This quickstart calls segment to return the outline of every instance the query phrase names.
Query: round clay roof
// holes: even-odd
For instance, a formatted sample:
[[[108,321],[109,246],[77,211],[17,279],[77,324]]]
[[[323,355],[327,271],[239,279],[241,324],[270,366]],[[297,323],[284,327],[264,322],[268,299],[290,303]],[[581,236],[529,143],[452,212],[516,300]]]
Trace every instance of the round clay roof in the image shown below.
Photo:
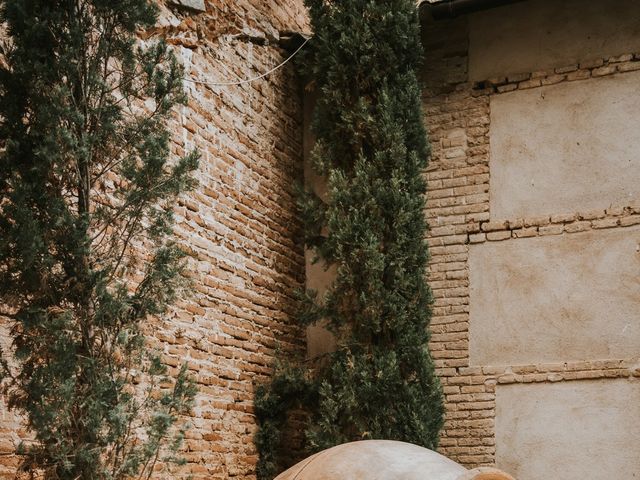
[[[422,447],[402,442],[383,440],[367,440],[340,445],[320,452],[304,460],[278,476],[275,480],[513,480],[511,477],[497,470],[485,468],[469,471],[453,461],[437,453]]]

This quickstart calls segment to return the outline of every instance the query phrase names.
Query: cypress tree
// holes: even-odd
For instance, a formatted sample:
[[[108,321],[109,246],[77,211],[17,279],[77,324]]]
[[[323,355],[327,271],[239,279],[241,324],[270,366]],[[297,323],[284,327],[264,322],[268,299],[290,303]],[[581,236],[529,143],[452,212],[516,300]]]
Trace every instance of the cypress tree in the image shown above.
[[[415,0],[307,0],[314,34],[302,66],[318,95],[312,128],[317,140],[311,156],[315,172],[327,179],[327,193],[322,199],[310,192],[301,195],[299,203],[307,247],[315,253],[317,260],[335,266],[337,274],[331,286],[321,298],[312,292],[305,293],[300,321],[306,326],[323,320],[336,339],[337,348],[311,368],[284,362],[277,368],[272,382],[257,389],[256,405],[260,429],[255,440],[260,452],[259,477],[270,478],[279,468],[283,424],[291,410],[301,406],[307,412],[305,433],[307,453],[350,441],[365,439],[396,439],[435,449],[443,419],[442,393],[428,349],[432,296],[424,275],[428,258],[424,209],[425,181],[423,177],[429,154],[421,109],[420,92],[416,74],[422,54]]]
[[[170,159],[169,134],[165,125],[175,104],[184,102],[180,67],[163,42],[137,43],[136,31],[154,26],[158,9],[148,0],[2,0],[0,14],[9,38],[4,54],[6,62],[0,71],[0,305],[11,327],[12,349],[3,353],[3,391],[10,407],[23,415],[35,441],[21,447],[23,472],[50,479],[97,479],[149,478],[159,460],[174,460],[181,434],[179,415],[189,409],[196,390],[184,367],[170,379],[166,368],[145,342],[144,321],[153,316],[160,317],[181,290],[181,253],[171,240],[172,207],[177,196],[192,185],[191,172],[198,166],[195,152],[179,159]]]

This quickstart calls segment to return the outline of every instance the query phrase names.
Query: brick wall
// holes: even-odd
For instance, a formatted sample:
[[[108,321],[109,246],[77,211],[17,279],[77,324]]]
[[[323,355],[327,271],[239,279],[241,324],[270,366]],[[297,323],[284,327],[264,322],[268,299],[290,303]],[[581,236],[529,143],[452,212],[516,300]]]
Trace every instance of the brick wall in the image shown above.
[[[154,326],[152,343],[163,351],[166,364],[174,366],[186,361],[200,388],[186,440],[186,456],[189,462],[171,478],[253,479],[257,454],[252,440],[256,427],[253,412],[253,382],[268,375],[276,344],[287,350],[304,348],[304,334],[292,324],[294,308],[293,291],[304,282],[304,258],[302,248],[294,239],[298,223],[294,210],[293,187],[302,177],[302,110],[300,88],[292,66],[288,65],[266,79],[241,86],[206,86],[185,82],[190,104],[178,110],[172,128],[176,155],[197,147],[202,155],[195,191],[184,197],[177,207],[177,235],[189,252],[188,274],[193,281],[193,296],[177,306],[164,322]],[[206,0],[206,13],[163,6],[162,19],[153,35],[166,37],[186,67],[186,77],[209,82],[232,81],[256,76],[280,63],[289,54],[278,46],[279,31],[308,31],[303,0],[272,2],[245,0],[230,2]],[[0,414],[0,478],[12,478],[18,460],[13,454],[15,443],[27,435],[13,414],[2,407]]]
[[[435,299],[431,348],[443,386],[446,399],[446,420],[440,443],[441,452],[468,467],[496,464],[496,390],[508,384],[568,382],[578,380],[602,381],[603,392],[610,384],[604,381],[623,378],[632,381],[640,376],[639,357],[616,351],[615,344],[604,358],[592,356],[587,350],[582,359],[508,364],[484,364],[470,360],[470,295],[473,287],[491,289],[496,287],[484,277],[485,283],[470,286],[470,250],[495,242],[504,245],[522,245],[525,237],[557,236],[569,248],[582,232],[591,232],[595,239],[605,229],[616,229],[622,236],[636,233],[631,227],[640,223],[640,204],[637,191],[628,201],[609,203],[607,208],[585,210],[578,202],[569,209],[557,207],[556,213],[524,218],[496,218],[490,207],[492,170],[491,151],[491,101],[498,96],[516,91],[619,75],[640,69],[640,55],[628,52],[619,55],[574,62],[560,67],[508,75],[476,82],[468,81],[469,29],[468,17],[423,24],[423,39],[425,54],[423,106],[433,153],[428,172],[428,197],[426,213],[430,226],[428,241],[431,254],[429,277]],[[512,473],[520,478],[535,478],[523,468]],[[604,287],[596,282],[593,286],[593,296],[598,296]],[[519,453],[523,457],[536,455],[536,450]],[[597,185],[593,185],[592,198],[599,198]],[[500,336],[496,335],[495,349],[502,348]],[[501,303],[504,292],[498,291],[495,296]],[[483,280],[483,272],[477,272],[476,278]],[[628,280],[626,285],[635,286],[635,280]],[[564,299],[559,299],[558,309],[562,308]],[[570,445],[562,445],[562,449],[572,450]],[[521,309],[532,308],[524,302]],[[568,128],[567,137],[575,134]],[[527,1],[518,8],[526,8]],[[581,335],[579,328],[573,334]]]
[[[489,182],[488,147],[489,104],[487,96],[475,95],[472,86],[466,83],[466,56],[468,39],[465,20],[459,19],[423,27],[423,42],[426,53],[424,77],[423,105],[433,154],[427,172],[428,189],[426,214],[430,226],[429,241],[431,257],[428,273],[435,300],[431,325],[432,341],[430,346],[445,393],[446,419],[440,442],[440,452],[469,467],[492,464],[494,448],[492,429],[494,412],[494,385],[478,370],[469,367],[469,302],[468,251],[469,235],[481,231],[481,222],[488,222]]]
[[[255,428],[252,406],[253,382],[268,375],[276,344],[290,350],[304,348],[304,332],[293,326],[293,291],[304,283],[304,252],[295,239],[298,222],[294,212],[293,184],[302,177],[302,105],[299,86],[291,65],[261,81],[239,86],[210,86],[185,82],[190,104],[178,110],[172,128],[176,155],[197,147],[202,153],[197,189],[177,205],[178,237],[190,254],[188,272],[194,283],[193,296],[181,303],[164,323],[153,326],[152,343],[163,350],[166,363],[174,367],[186,360],[200,387],[185,452],[189,462],[175,477],[251,479],[257,457],[252,441]],[[429,193],[426,212],[431,228],[428,239],[431,250],[429,276],[435,299],[431,347],[446,396],[447,413],[440,451],[467,466],[492,465],[496,462],[496,390],[506,385],[640,378],[638,358],[613,354],[605,358],[509,364],[476,364],[470,358],[470,249],[492,244],[517,245],[526,238],[558,236],[569,243],[580,234],[608,230],[631,231],[640,221],[639,203],[613,203],[602,209],[580,209],[519,218],[496,218],[491,212],[491,101],[500,95],[608,76],[613,77],[640,69],[640,55],[631,52],[474,82],[468,81],[469,29],[467,18],[425,25],[424,109],[433,151],[427,175]],[[206,11],[163,8],[162,21],[152,35],[166,37],[184,63],[187,77],[213,83],[252,77],[278,64],[287,54],[278,45],[279,31],[308,31],[302,0],[275,2],[244,0],[231,3],[206,0]],[[0,478],[12,478],[17,459],[13,454],[15,441],[28,436],[12,413],[3,408],[0,412]]]

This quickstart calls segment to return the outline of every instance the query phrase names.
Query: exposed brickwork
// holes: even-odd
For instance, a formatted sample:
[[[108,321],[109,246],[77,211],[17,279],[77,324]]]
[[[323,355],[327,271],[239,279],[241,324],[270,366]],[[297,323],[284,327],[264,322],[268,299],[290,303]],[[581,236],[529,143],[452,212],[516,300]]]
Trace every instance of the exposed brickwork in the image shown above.
[[[294,290],[304,283],[303,249],[294,240],[298,223],[294,212],[293,185],[302,175],[302,110],[299,86],[290,65],[259,82],[238,86],[210,86],[186,81],[190,104],[176,112],[173,128],[176,155],[197,147],[202,153],[197,189],[177,204],[178,237],[190,255],[189,275],[193,281],[193,296],[179,305],[165,323],[153,326],[153,344],[163,350],[165,362],[174,368],[186,360],[200,388],[185,449],[189,463],[173,478],[252,479],[257,458],[252,438],[256,428],[252,410],[253,381],[267,376],[277,343],[286,349],[304,349],[304,332],[293,326]],[[489,204],[490,169],[489,164],[490,97],[500,93],[640,70],[640,54],[629,54],[538,72],[529,72],[473,83],[467,82],[468,35],[465,18],[429,25],[425,30],[424,109],[432,145],[432,162],[426,174],[429,191],[426,212],[431,228],[428,239],[431,250],[429,276],[435,299],[431,349],[446,396],[447,417],[441,440],[441,452],[469,467],[495,463],[495,392],[500,384],[565,381],[600,378],[640,377],[640,365],[629,358],[511,366],[469,365],[469,246],[485,242],[516,242],[525,237],[557,235],[640,224],[640,205],[615,205],[605,210],[566,212],[536,218],[490,219]],[[185,63],[187,78],[212,83],[246,79],[272,68],[287,55],[276,45],[280,31],[308,31],[302,0],[274,2],[240,0],[230,5],[218,0],[206,0],[206,12],[164,8],[161,25],[145,36],[164,36]],[[14,416],[3,408],[0,412],[0,478],[12,478],[15,468],[14,443],[27,435]]]
[[[518,242],[520,238],[548,235],[570,235],[576,232],[606,228],[622,228],[640,223],[640,204],[615,205],[606,210],[565,212],[538,218],[508,219],[490,218],[490,169],[489,165],[490,97],[504,92],[627,72],[640,69],[640,55],[629,54],[542,72],[531,72],[473,83],[467,81],[467,64],[468,36],[466,20],[461,18],[423,26],[423,40],[426,53],[424,76],[424,108],[432,149],[432,160],[427,172],[428,194],[426,213],[430,226],[428,238],[431,254],[429,276],[435,299],[431,348],[446,396],[446,419],[440,442],[440,452],[469,467],[494,464],[495,458],[495,392],[501,383],[551,382],[599,378],[640,377],[638,360],[620,359],[529,365],[489,366],[471,366],[469,362],[469,271],[468,262],[470,245],[490,241]]]
[[[483,95],[493,93],[502,93],[516,90],[556,84],[561,82],[581,80],[640,70],[640,54],[625,54],[557,68],[547,71],[540,71],[507,76],[508,77],[493,78],[480,82],[475,82],[473,87],[477,95]]]
[[[256,427],[253,412],[253,381],[268,375],[276,344],[287,350],[304,348],[304,333],[293,325],[292,317],[296,305],[292,294],[304,281],[304,260],[302,248],[294,239],[298,224],[294,209],[293,187],[302,177],[302,114],[301,89],[290,64],[261,81],[243,85],[213,87],[185,82],[190,104],[175,113],[173,150],[177,155],[197,147],[202,152],[197,188],[177,205],[177,235],[189,254],[189,275],[193,283],[193,296],[179,305],[165,323],[153,326],[153,343],[163,351],[166,363],[174,367],[186,361],[200,388],[187,436],[185,454],[189,462],[170,478],[253,479],[257,455],[252,440]],[[308,31],[303,0],[272,2],[252,0],[229,2],[206,0],[206,14],[184,9],[163,8],[161,26],[144,36],[165,36],[186,67],[186,77],[207,82],[223,82],[253,77],[272,68],[289,55],[277,45],[279,31]],[[15,442],[26,435],[13,415],[3,407],[0,413],[0,478],[13,478],[17,458],[12,455]]]

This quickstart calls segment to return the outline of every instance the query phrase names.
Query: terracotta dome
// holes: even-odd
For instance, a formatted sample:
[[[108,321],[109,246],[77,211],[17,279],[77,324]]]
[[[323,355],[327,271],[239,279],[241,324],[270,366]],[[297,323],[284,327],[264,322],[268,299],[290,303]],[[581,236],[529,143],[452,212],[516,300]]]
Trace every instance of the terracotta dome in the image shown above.
[[[381,440],[370,440],[344,444],[322,451],[306,459],[279,475],[275,480],[514,480],[511,476],[492,468],[481,468],[470,471],[451,460],[431,450],[404,442]]]

